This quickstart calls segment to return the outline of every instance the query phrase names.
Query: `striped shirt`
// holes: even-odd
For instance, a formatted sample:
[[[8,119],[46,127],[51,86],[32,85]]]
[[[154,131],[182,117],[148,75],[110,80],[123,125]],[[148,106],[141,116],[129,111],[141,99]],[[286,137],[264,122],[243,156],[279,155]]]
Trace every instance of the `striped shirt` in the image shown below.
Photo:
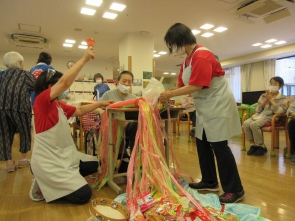
[[[5,110],[10,110],[27,113],[31,113],[30,92],[34,90],[35,82],[35,78],[27,71],[19,69],[8,69],[0,73],[0,109]]]

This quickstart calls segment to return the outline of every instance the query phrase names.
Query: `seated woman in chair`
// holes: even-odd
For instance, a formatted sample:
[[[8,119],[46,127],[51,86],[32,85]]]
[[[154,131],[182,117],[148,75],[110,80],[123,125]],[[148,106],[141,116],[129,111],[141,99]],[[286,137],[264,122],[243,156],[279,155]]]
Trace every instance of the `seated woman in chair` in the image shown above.
[[[288,131],[290,142],[291,153],[292,155],[290,163],[291,165],[295,165],[295,135],[294,137],[295,131],[295,101],[293,101],[290,105],[290,106],[287,112],[287,116],[291,117],[291,118],[288,124]]]
[[[243,127],[245,134],[246,139],[250,141],[250,148],[246,155],[262,156],[268,151],[264,144],[263,135],[261,129],[266,123],[271,121],[273,115],[279,113],[286,113],[288,101],[287,97],[279,92],[279,90],[284,84],[284,80],[280,77],[274,77],[270,79],[270,84],[268,89],[265,93],[261,95],[258,101],[258,104],[256,108],[256,113],[252,117],[248,119],[243,123]]]

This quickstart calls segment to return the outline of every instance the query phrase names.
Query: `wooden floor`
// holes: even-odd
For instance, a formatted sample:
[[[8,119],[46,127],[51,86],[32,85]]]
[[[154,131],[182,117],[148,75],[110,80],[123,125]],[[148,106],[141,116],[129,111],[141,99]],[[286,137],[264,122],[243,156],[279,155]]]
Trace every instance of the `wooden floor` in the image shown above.
[[[262,157],[247,156],[245,151],[240,151],[241,143],[241,136],[234,137],[228,142],[231,148],[236,160],[244,188],[246,193],[246,197],[243,203],[261,208],[261,216],[268,218],[274,221],[283,220],[295,220],[295,166],[290,165],[290,160],[283,157],[283,147],[285,147],[283,132],[280,136],[280,149],[276,151],[276,157],[272,157],[268,154]],[[12,173],[6,173],[5,168],[5,162],[0,162],[0,221],[44,221],[42,220],[63,221],[70,220],[83,221],[87,220],[90,216],[88,211],[89,203],[84,205],[74,205],[70,204],[65,201],[56,201],[52,203],[45,203],[45,201],[35,202],[30,199],[29,194],[32,176],[29,168],[20,169]],[[188,142],[185,124],[181,126],[182,134],[178,140],[173,134],[173,145],[183,173],[190,175],[196,180],[200,180],[201,176],[198,161],[198,157],[196,151],[195,142]],[[107,185],[99,192],[93,191],[93,198],[100,197],[114,198],[118,195]],[[19,146],[19,135],[17,134],[14,141],[13,148],[13,159],[18,160],[19,154],[18,150]],[[270,136],[267,132],[265,136],[266,146],[270,147]],[[32,155],[30,151],[29,157]],[[221,190],[218,194],[222,194]]]

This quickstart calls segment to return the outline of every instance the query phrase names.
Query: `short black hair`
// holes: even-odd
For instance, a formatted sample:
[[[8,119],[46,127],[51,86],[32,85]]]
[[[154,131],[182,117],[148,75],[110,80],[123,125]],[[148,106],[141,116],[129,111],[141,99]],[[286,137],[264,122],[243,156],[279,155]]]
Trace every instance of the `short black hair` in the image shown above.
[[[35,83],[35,98],[41,93],[45,90],[48,89],[49,85],[53,86],[53,85],[57,83],[59,79],[63,76],[63,73],[59,72],[60,71],[55,71],[54,75],[49,79],[47,81],[47,75],[50,69],[47,70],[42,72],[38,77]]]
[[[132,72],[125,70],[121,72],[118,77],[118,81],[120,81],[120,79],[123,74],[127,74],[131,76],[132,78],[132,83],[134,79],[134,74],[133,76]]]
[[[37,61],[37,63],[43,62],[47,64],[48,65],[50,65],[52,61],[52,58],[50,54],[46,52],[41,52],[39,55],[39,57]]]
[[[98,73],[96,74],[95,74],[93,78],[94,82],[96,82],[96,78],[101,78],[103,83],[104,79],[105,78],[101,75],[103,74]]]
[[[271,80],[273,80],[279,83],[279,84],[281,88],[284,84],[284,81],[281,77],[277,76],[273,77],[272,77],[269,82],[271,82]]]
[[[192,32],[190,28],[189,28],[185,25],[180,23],[176,23],[170,27],[166,33],[164,40],[166,44],[169,49],[169,52],[172,53],[172,46],[175,45],[179,48],[185,45],[197,44],[196,38]]]

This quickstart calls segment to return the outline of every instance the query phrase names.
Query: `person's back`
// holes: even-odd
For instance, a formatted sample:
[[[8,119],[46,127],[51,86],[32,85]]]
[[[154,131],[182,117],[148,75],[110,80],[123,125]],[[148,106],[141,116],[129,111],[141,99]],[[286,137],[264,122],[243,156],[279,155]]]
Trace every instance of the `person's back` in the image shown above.
[[[49,53],[45,52],[41,52],[37,61],[37,65],[30,69],[30,73],[33,75],[36,80],[38,77],[42,72],[47,70],[50,69],[54,70],[54,68],[50,65],[52,61],[51,55]],[[33,90],[31,93],[31,104],[33,107],[35,99],[35,94]]]

